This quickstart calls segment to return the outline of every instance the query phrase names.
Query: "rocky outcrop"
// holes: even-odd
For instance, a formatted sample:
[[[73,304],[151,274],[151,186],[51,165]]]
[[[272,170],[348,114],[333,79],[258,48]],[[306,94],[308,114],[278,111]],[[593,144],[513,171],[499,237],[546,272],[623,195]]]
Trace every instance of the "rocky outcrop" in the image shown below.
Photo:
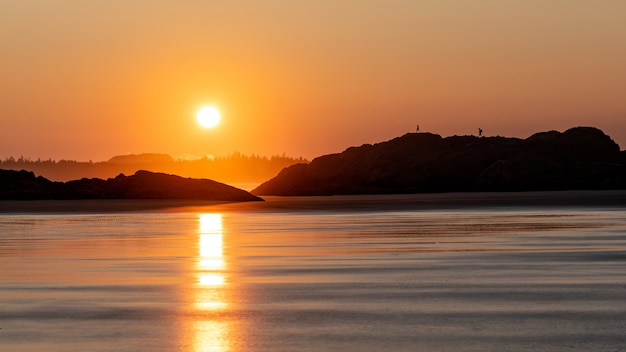
[[[593,189],[626,189],[626,155],[612,139],[596,128],[586,127],[577,127],[561,133],[554,131],[538,133],[526,139],[498,137],[455,136],[444,138],[436,134],[424,133],[412,133],[381,143],[350,148],[341,153],[318,157],[308,164],[298,164],[284,169],[275,177],[253,190],[252,194],[289,196],[306,195],[362,194],[494,191],[523,191]]]
[[[122,175],[106,180],[94,178],[90,179],[85,178],[64,183],[50,181],[42,177],[35,177],[34,173],[26,171],[0,170],[0,199],[182,199],[226,201],[261,201],[262,199],[243,190],[214,181],[206,179],[195,179],[145,171],[139,171],[130,177]]]

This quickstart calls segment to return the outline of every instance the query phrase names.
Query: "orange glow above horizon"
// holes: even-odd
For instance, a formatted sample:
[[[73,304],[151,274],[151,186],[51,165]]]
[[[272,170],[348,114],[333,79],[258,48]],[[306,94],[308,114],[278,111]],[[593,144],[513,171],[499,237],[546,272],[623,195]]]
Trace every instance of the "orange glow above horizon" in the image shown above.
[[[418,123],[424,131],[447,135],[475,134],[479,126],[489,135],[526,137],[535,132],[583,125],[599,127],[626,149],[626,103],[622,95],[626,88],[626,24],[623,20],[626,2],[575,2],[560,0],[545,2],[506,2],[453,0],[445,2],[382,2],[363,0],[357,9],[351,2],[318,2],[304,3],[280,0],[267,4],[250,1],[233,3],[197,2],[190,4],[167,3],[156,7],[146,0],[128,3],[106,2],[10,2],[0,6],[0,39],[3,44],[3,63],[0,67],[0,156],[102,161],[122,154],[163,153],[174,155],[227,155],[237,151],[245,154],[302,156],[309,159],[366,143],[376,143],[413,131]],[[214,101],[223,117],[217,134],[198,127],[197,107]]]

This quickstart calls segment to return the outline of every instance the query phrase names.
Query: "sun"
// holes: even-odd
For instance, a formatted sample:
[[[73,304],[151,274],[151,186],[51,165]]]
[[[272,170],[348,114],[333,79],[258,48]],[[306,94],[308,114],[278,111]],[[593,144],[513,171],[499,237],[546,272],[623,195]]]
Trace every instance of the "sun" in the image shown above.
[[[214,127],[219,123],[220,119],[220,112],[215,108],[211,106],[207,106],[200,109],[197,114],[197,120],[200,125],[205,128],[210,128]]]

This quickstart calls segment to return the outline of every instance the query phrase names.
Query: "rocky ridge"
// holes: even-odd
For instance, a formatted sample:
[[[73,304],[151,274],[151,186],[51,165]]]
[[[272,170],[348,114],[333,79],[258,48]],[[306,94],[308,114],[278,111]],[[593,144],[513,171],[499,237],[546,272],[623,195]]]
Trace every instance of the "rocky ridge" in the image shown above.
[[[307,164],[298,164],[285,168],[275,177],[257,187],[252,193],[258,195],[294,196],[317,195],[423,193],[436,192],[523,191],[626,189],[626,155],[611,138],[598,129],[590,127],[576,127],[563,132],[552,131],[537,133],[525,139],[501,137],[456,136],[443,138],[439,135],[428,133],[410,133],[386,142],[349,148],[343,152],[319,157]]]
[[[243,190],[208,179],[201,179],[185,178],[173,175],[143,171],[139,171],[130,176],[121,175],[106,180],[95,178],[90,179],[86,178],[65,182],[53,182],[41,176],[37,177],[31,172],[26,171],[0,170],[0,199],[24,200],[47,199],[63,200],[80,199],[174,199],[232,201],[262,201],[262,199]]]

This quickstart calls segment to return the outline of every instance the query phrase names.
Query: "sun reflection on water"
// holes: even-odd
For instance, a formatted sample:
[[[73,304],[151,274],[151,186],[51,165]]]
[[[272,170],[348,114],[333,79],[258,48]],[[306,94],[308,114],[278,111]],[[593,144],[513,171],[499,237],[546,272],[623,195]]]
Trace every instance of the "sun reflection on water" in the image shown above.
[[[198,321],[194,326],[197,338],[194,347],[196,352],[222,352],[229,351],[228,331],[228,327],[226,323],[218,321]]]
[[[224,269],[223,250],[223,240],[222,221],[221,214],[199,214],[199,257],[198,262],[199,282],[200,286],[208,287],[209,286],[219,286],[224,285],[225,280],[222,270]]]
[[[193,325],[193,347],[196,352],[224,352],[230,350],[228,337],[230,333],[229,323],[221,320],[219,316],[210,314],[222,311],[228,308],[224,291],[227,284],[224,271],[226,266],[223,256],[223,241],[222,218],[221,214],[199,214],[199,239],[198,243],[199,253],[196,265],[197,269],[197,280],[194,298],[195,308],[201,312],[205,312]]]

